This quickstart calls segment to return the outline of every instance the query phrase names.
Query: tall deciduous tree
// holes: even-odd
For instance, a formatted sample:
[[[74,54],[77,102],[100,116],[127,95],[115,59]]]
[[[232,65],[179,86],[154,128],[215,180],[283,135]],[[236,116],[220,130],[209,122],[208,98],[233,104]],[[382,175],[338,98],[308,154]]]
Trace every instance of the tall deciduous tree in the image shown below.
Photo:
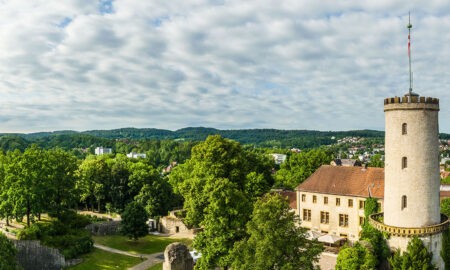
[[[121,223],[121,228],[120,230],[123,235],[127,236],[131,239],[137,240],[140,237],[142,237],[148,234],[148,224],[147,226],[148,215],[143,206],[139,203],[135,202],[130,202],[125,208],[125,209],[121,215],[122,220]]]
[[[371,270],[375,269],[376,263],[376,259],[374,255],[370,251],[367,247],[362,246],[360,243],[356,243],[354,247],[346,247],[340,250],[338,257],[337,256],[336,270]]]
[[[271,163],[261,158],[255,157],[256,154],[244,151],[239,143],[215,135],[209,137],[203,142],[193,147],[191,158],[183,164],[176,167],[169,176],[169,181],[174,188],[175,192],[181,194],[184,200],[184,207],[187,212],[185,221],[192,225],[197,226],[201,223],[204,217],[204,211],[210,203],[210,191],[223,179],[227,179],[232,183],[236,184],[237,189],[244,192],[249,198],[254,199],[266,192],[273,185],[273,180],[271,177]],[[259,185],[246,185],[250,182],[254,182]]]
[[[292,154],[288,160],[282,164],[280,169],[276,175],[276,185],[288,188],[294,189],[297,185],[301,183],[305,180],[318,168],[322,165],[330,163],[333,158],[332,154],[323,149],[314,149],[306,152],[296,153]]]
[[[292,212],[286,199],[277,194],[273,194],[264,196],[255,203],[251,219],[246,226],[246,231],[249,237],[239,242],[235,243],[232,255],[233,260],[232,269],[251,269],[258,270],[281,269],[314,269],[313,264],[318,261],[318,256],[323,250],[323,245],[315,241],[306,240],[305,233],[306,229],[299,226],[300,222],[300,218]]]

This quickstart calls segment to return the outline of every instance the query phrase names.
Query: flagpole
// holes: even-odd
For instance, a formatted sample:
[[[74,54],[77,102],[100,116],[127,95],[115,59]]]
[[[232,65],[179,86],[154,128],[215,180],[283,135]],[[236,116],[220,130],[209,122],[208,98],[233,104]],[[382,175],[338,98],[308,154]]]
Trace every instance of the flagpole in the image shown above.
[[[412,93],[412,79],[411,62],[411,49],[410,38],[411,30],[412,26],[410,22],[410,12],[409,14],[409,19],[407,27],[408,29],[408,49],[409,67],[409,81],[410,83],[409,92],[410,97]]]

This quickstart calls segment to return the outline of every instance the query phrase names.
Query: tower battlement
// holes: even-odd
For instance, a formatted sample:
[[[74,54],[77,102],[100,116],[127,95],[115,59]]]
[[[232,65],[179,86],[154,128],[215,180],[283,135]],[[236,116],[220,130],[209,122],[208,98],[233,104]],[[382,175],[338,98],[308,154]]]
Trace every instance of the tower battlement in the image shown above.
[[[399,110],[422,110],[435,111],[439,111],[439,99],[430,97],[423,97],[406,95],[402,97],[393,97],[384,99],[384,111]]]
[[[438,98],[426,97],[412,96],[406,95],[402,97],[397,97],[385,98],[384,101],[384,105],[392,104],[409,103],[418,103],[431,104],[435,104],[439,105],[439,100]]]

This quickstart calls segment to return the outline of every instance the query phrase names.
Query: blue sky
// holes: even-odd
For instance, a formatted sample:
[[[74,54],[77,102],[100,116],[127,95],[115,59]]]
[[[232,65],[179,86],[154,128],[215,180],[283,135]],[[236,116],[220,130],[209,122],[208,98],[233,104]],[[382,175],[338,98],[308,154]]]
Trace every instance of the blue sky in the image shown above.
[[[414,91],[422,95],[440,98],[440,131],[450,133],[450,31],[450,1],[330,1],[288,0],[284,1],[152,0],[69,0],[65,1],[47,0],[0,1],[0,132],[33,132],[37,131],[107,129],[126,127],[153,127],[173,130],[189,126],[203,126],[225,129],[260,128],[332,130],[384,129],[383,98],[403,95],[408,91],[407,22],[409,9],[412,17],[412,62],[414,74]]]

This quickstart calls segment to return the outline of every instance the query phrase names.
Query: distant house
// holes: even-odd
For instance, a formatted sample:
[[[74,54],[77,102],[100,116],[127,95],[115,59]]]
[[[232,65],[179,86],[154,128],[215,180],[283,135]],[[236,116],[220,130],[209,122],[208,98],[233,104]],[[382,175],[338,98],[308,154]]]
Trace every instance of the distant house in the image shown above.
[[[169,173],[173,168],[177,166],[177,162],[175,161],[174,161],[170,163],[168,167],[167,165],[167,167],[163,169],[162,173]]]
[[[343,166],[347,167],[360,166],[362,165],[360,161],[361,160],[353,159],[336,159],[332,161],[331,161],[330,165],[335,166]]]
[[[97,155],[110,154],[112,153],[112,149],[111,148],[97,147],[95,149],[95,154]]]
[[[146,158],[146,154],[144,153],[129,152],[131,153],[127,154],[127,157],[130,158]]]
[[[271,154],[271,155],[275,161],[275,164],[279,165],[284,162],[285,162],[287,156],[285,154],[281,154],[273,153],[275,154]]]
[[[194,236],[200,229],[196,228],[192,228],[185,224],[182,217],[183,213],[184,210],[173,210],[175,211],[170,211],[169,215],[161,218],[160,219],[158,230],[160,233],[171,234],[183,234],[183,236],[190,237],[190,238]]]

